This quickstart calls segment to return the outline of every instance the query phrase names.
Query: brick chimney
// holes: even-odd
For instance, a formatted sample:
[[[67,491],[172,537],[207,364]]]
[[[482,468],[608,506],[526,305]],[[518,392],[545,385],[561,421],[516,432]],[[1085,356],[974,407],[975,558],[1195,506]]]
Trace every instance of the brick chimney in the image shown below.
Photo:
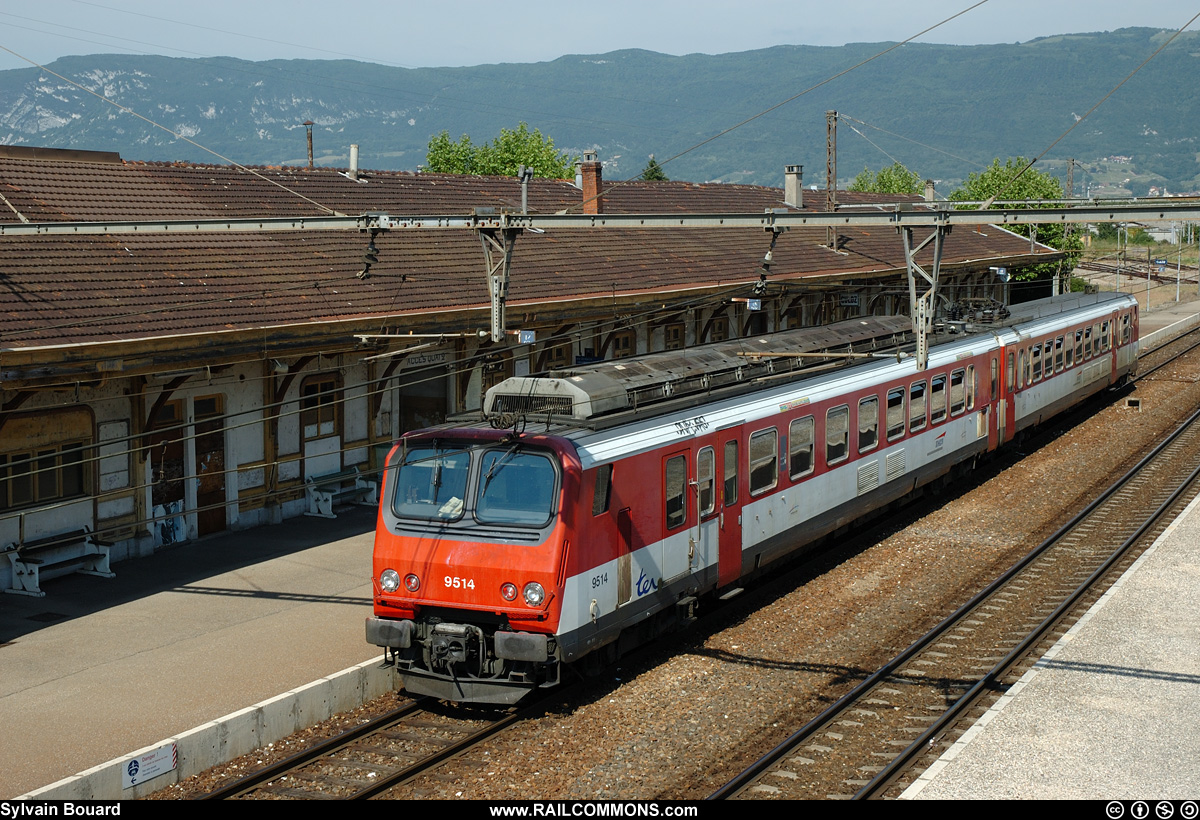
[[[580,165],[583,212],[587,214],[599,214],[603,212],[603,199],[600,194],[602,183],[602,163],[598,160],[596,151],[585,151],[582,156],[582,161]]]
[[[802,183],[803,165],[785,165],[785,189],[784,204],[800,209],[803,209],[803,187]]]

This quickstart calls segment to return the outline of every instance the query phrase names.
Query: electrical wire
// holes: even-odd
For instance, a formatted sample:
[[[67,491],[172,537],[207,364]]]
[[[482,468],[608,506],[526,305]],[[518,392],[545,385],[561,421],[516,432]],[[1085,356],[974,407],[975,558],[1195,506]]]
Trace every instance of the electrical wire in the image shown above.
[[[706,145],[816,90],[853,71],[874,61],[941,26],[987,3],[989,0],[980,0],[974,4],[907,38],[835,74],[830,76],[787,98],[677,153],[657,163],[661,167]],[[579,210],[589,202],[622,185],[641,179],[641,173],[636,176],[613,184],[592,198],[567,210]]]
[[[1098,101],[1083,115],[1077,119],[1056,139],[1009,180],[1005,184],[999,191],[985,202],[981,209],[987,209],[1007,191],[1016,181],[1060,142],[1065,138],[1142,69],[1200,17],[1200,11],[1168,38],[1148,57]]]

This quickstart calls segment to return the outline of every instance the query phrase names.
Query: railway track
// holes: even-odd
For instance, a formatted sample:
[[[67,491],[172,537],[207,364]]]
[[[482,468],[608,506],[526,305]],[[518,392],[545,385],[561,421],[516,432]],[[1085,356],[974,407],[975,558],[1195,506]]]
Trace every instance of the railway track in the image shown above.
[[[1099,498],[994,583],[803,728],[711,796],[716,799],[874,798],[897,796],[1031,666],[1109,586],[1194,495],[1200,457],[1200,415],[1195,414]]]
[[[405,703],[393,711],[208,794],[205,799],[364,799],[379,795],[410,780],[471,748],[517,722],[525,715],[525,711],[482,712],[460,713],[427,700]]]

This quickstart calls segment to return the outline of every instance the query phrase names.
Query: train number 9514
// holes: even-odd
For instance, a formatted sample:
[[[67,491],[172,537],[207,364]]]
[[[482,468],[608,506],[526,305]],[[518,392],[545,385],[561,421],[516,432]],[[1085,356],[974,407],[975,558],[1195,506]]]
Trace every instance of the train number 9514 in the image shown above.
[[[447,588],[475,590],[475,583],[473,579],[450,576],[444,576],[444,584]]]

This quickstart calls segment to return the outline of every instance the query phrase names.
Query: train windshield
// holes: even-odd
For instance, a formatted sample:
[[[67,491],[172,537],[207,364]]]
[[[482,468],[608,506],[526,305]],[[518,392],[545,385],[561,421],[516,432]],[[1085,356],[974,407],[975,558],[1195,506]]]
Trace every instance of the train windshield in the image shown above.
[[[475,516],[482,523],[534,525],[543,526],[552,514],[556,482],[556,474],[552,461],[544,455],[510,449],[506,450],[489,450],[483,454],[475,502]]]
[[[439,448],[417,447],[409,450],[398,470],[393,506],[397,515],[412,518],[450,520],[459,518],[463,512],[470,458],[469,453],[460,449],[447,450]]]

